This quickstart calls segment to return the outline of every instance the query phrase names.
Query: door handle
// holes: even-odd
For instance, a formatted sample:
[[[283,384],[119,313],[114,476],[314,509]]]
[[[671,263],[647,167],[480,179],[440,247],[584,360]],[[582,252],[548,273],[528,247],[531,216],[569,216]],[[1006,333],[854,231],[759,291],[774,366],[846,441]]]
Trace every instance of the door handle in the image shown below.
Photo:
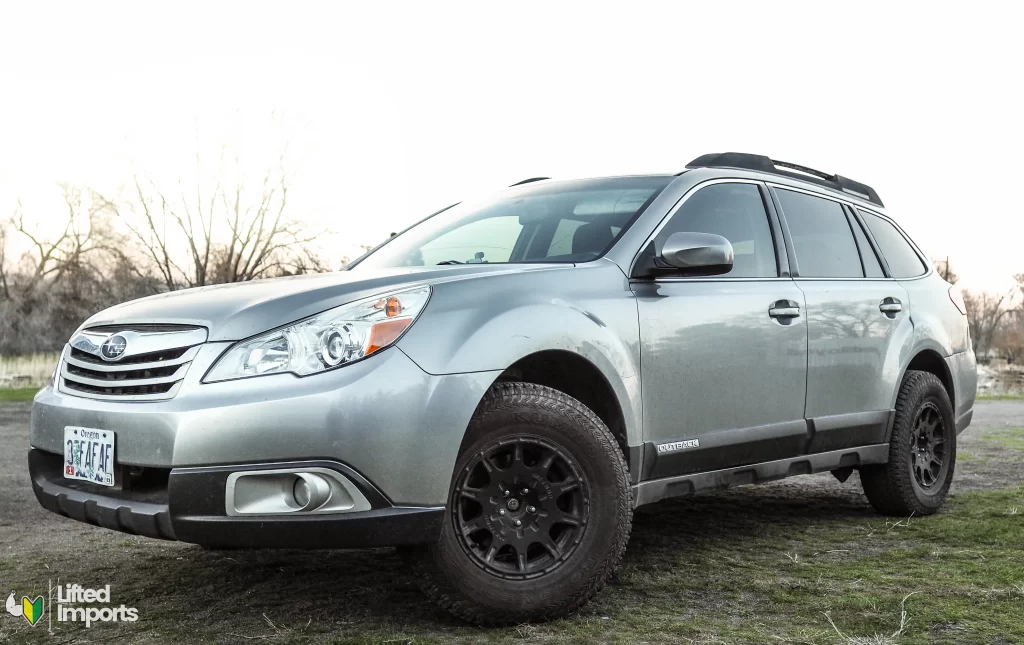
[[[888,297],[883,299],[879,306],[879,310],[886,315],[893,316],[902,311],[902,304],[897,298]]]
[[[771,305],[768,312],[770,317],[778,319],[788,319],[795,318],[800,316],[800,309],[798,303],[788,300],[779,300]]]

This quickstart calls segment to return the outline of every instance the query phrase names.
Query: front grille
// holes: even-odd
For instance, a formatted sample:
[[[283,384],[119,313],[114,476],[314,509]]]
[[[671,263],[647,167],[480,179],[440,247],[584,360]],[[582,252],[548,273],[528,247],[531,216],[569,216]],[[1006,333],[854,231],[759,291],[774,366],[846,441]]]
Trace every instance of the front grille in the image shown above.
[[[147,324],[120,326],[112,325],[90,328],[77,335],[71,342],[61,361],[59,387],[65,393],[89,398],[137,401],[163,400],[173,398],[207,335],[205,329],[192,326]],[[112,335],[120,335],[126,339],[124,354],[119,360],[104,360],[101,355],[104,342]]]
[[[176,349],[153,352],[127,357],[117,362],[118,365],[126,365],[155,362],[161,362],[168,361],[179,358],[189,350],[188,346]],[[71,357],[80,361],[92,363],[99,365],[110,365],[109,361],[105,361],[99,357],[76,348],[71,348]]]
[[[142,369],[118,371],[103,371],[88,369],[69,363],[67,369],[68,375],[83,377],[91,379],[111,381],[135,380],[168,377],[183,369],[183,365],[175,365],[164,367],[156,367],[148,369]]]
[[[152,385],[99,387],[66,379],[63,384],[69,389],[80,392],[91,394],[106,396],[130,396],[160,394],[164,394],[170,391],[176,383],[168,383]]]

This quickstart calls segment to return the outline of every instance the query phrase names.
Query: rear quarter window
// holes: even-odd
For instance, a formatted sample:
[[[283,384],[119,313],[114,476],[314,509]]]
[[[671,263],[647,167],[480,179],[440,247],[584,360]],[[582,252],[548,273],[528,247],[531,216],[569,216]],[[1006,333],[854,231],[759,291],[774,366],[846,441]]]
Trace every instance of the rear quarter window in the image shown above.
[[[887,263],[892,277],[897,278],[908,278],[921,276],[927,272],[927,268],[901,231],[887,220],[871,213],[858,209]]]
[[[854,219],[851,223],[860,252],[865,271],[865,276],[869,278],[880,278],[885,276],[877,257],[862,228],[862,224]]]

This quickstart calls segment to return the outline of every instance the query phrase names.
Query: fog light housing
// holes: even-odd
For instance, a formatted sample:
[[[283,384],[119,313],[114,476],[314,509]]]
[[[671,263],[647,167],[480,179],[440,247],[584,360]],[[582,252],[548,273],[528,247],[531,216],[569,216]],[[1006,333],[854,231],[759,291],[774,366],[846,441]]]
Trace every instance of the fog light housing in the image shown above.
[[[289,515],[361,512],[371,509],[370,503],[354,483],[338,471],[317,466],[296,466],[291,468],[269,469],[237,472],[229,474],[225,487],[225,511],[228,516],[251,515]]]

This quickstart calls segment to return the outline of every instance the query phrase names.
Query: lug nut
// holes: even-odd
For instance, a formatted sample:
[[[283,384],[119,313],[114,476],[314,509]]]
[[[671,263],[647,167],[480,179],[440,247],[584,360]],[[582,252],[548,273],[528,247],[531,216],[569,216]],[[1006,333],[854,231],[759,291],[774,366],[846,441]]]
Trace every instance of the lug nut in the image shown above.
[[[498,511],[499,515],[504,515],[505,513],[505,509],[503,508],[499,508]]]
[[[517,519],[514,523],[515,523],[515,526],[520,527],[522,523],[521,521]]]
[[[507,498],[510,494],[510,490],[506,489],[503,491],[503,495]]]
[[[532,506],[527,506],[526,511],[529,513],[534,513],[536,510],[536,508]]]
[[[528,488],[524,488],[521,490],[521,494],[526,495],[529,493],[529,489]]]

